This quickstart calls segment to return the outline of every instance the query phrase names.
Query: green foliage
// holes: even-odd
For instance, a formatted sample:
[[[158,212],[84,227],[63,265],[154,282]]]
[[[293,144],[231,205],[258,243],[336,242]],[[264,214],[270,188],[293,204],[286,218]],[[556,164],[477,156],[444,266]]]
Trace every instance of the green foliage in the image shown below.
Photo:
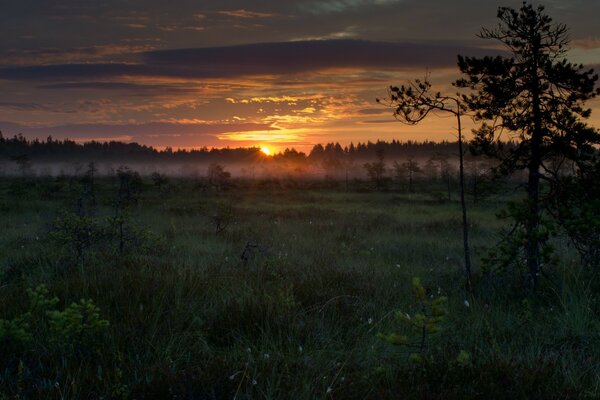
[[[54,373],[53,366],[57,359],[61,359],[61,363],[65,368],[72,361],[78,362],[99,352],[103,343],[102,338],[109,325],[108,321],[101,318],[99,308],[90,300],[81,300],[61,310],[57,309],[59,299],[50,295],[46,285],[40,285],[33,289],[26,290],[29,300],[27,311],[11,319],[0,319],[0,351],[2,355],[0,362],[0,394],[3,382],[13,379],[22,382],[26,375],[29,387],[40,386],[51,376],[44,374]],[[23,385],[17,385],[17,392],[23,392]]]
[[[551,212],[560,226],[566,233],[579,253],[583,264],[590,267],[600,267],[600,185],[598,178],[600,171],[600,159],[595,161],[581,170],[578,176],[566,176],[561,179],[560,185],[556,185],[555,190],[557,194],[554,201],[550,206]]]
[[[105,229],[101,224],[98,218],[67,211],[63,211],[55,220],[50,234],[50,238],[67,252],[75,264],[83,267],[87,254],[91,248],[99,243],[106,235]]]
[[[10,357],[10,355],[19,352],[21,352],[28,348],[33,339],[33,336],[27,323],[23,318],[16,318],[18,319],[8,320],[0,319],[0,350],[5,357]]]
[[[465,350],[461,350],[457,356],[455,362],[456,360],[456,364],[462,367],[464,367],[468,366],[471,362],[471,358],[470,354],[466,351]]]
[[[52,310],[48,310],[49,330],[49,343],[61,347],[72,348],[75,346],[81,348],[83,344],[87,344],[92,343],[94,338],[105,330],[109,325],[109,321],[101,319],[99,307],[95,306],[92,300],[81,299],[78,303],[73,303],[62,311]]]
[[[508,207],[498,212],[497,217],[502,220],[509,220],[512,224],[507,228],[503,228],[500,232],[501,240],[497,245],[489,250],[487,255],[482,258],[483,269],[490,272],[506,274],[508,278],[518,276],[523,277],[527,271],[527,257],[526,248],[529,240],[535,240],[540,246],[539,260],[540,264],[540,273],[546,268],[558,262],[553,244],[551,239],[557,235],[557,228],[554,220],[550,218],[540,218],[536,234],[532,237],[527,234],[528,209],[525,202],[509,202]]]
[[[422,284],[420,278],[414,277],[412,281],[412,289],[415,302],[413,315],[400,311],[396,312],[396,320],[409,332],[407,335],[391,334],[390,335],[380,334],[378,336],[385,341],[391,344],[408,348],[416,348],[417,351],[409,353],[408,360],[410,364],[418,364],[430,358],[429,345],[429,337],[442,332],[442,324],[445,318],[447,311],[447,297],[438,294],[427,296],[426,290]]]
[[[5,342],[15,346],[12,347],[26,353],[44,348],[51,351],[77,348],[82,349],[84,345],[89,346],[104,332],[109,325],[108,321],[101,318],[99,308],[90,300],[81,299],[78,303],[74,303],[62,310],[57,310],[56,307],[60,300],[56,297],[51,297],[46,285],[40,285],[34,289],[28,289],[29,305],[28,310],[21,315],[11,320],[0,320],[0,342]],[[25,344],[33,344],[30,348],[24,347]]]

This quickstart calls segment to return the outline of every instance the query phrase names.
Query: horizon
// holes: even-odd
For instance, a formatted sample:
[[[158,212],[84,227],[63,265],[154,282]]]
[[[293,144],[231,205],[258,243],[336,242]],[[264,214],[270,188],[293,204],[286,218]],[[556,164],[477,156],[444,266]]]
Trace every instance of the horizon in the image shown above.
[[[26,145],[30,146],[37,142],[42,144],[55,143],[62,145],[70,143],[74,143],[78,146],[95,145],[93,144],[106,145],[114,144],[121,145],[133,145],[147,148],[156,151],[160,153],[169,152],[169,148],[172,152],[180,152],[235,150],[255,150],[263,153],[266,157],[271,157],[282,154],[286,151],[295,151],[308,155],[317,146],[325,147],[329,145],[339,145],[344,151],[348,151],[353,145],[356,148],[363,146],[392,145],[424,146],[429,144],[444,145],[457,143],[457,141],[451,140],[411,140],[393,139],[388,141],[379,139],[344,143],[334,141],[315,143],[310,147],[309,151],[305,151],[299,150],[292,146],[279,149],[272,147],[258,145],[242,146],[235,147],[231,146],[218,147],[212,146],[178,147],[166,146],[160,147],[142,143],[136,141],[104,140],[91,139],[84,141],[77,141],[69,138],[59,139],[55,138],[50,135],[44,138],[40,137],[27,138],[21,132],[7,137],[0,129],[0,142],[17,141],[25,140]],[[504,143],[510,143],[510,141]]]
[[[451,83],[460,77],[456,62],[456,55],[494,55],[502,51],[494,43],[476,38],[482,26],[495,26],[498,5],[519,6],[521,1],[495,2],[460,1],[456,6],[437,0],[428,6],[411,0],[369,0],[265,2],[253,4],[237,0],[183,4],[165,9],[160,1],[147,2],[143,10],[120,2],[80,3],[64,0],[50,3],[32,0],[36,7],[11,2],[0,17],[5,39],[0,47],[0,88],[11,95],[0,101],[0,129],[9,137],[21,132],[27,139],[53,137],[57,139],[135,142],[157,148],[191,149],[205,147],[267,147],[276,153],[290,147],[307,153],[316,143],[338,142],[345,144],[380,140],[455,141],[455,122],[446,118],[429,118],[417,126],[405,126],[395,120],[390,109],[376,103],[375,98],[385,98],[387,88],[428,74],[437,91],[455,93]],[[571,46],[567,59],[597,70],[600,63],[600,32],[594,19],[600,12],[599,3],[575,1],[568,4],[551,0],[540,2],[557,23],[565,23],[570,30]],[[600,127],[599,98],[587,103],[593,111],[589,124]],[[464,134],[469,137],[473,122],[465,121]]]

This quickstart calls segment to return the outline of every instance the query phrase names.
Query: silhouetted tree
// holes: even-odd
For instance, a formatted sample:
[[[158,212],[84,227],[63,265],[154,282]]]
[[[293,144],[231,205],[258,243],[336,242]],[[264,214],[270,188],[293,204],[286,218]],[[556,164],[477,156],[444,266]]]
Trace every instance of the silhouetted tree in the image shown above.
[[[130,211],[133,206],[137,205],[139,192],[142,182],[139,174],[125,166],[121,166],[117,171],[117,177],[119,182],[119,186],[116,199],[113,205],[114,216],[110,219],[112,227],[115,231],[118,243],[118,248],[119,254],[124,254],[125,244],[130,239],[132,228],[130,225]]]
[[[215,189],[220,190],[224,188],[228,185],[231,176],[230,172],[226,171],[222,165],[215,163],[211,163],[208,168],[207,173],[207,177],[209,184],[213,186]]]
[[[82,195],[89,200],[92,207],[96,207],[95,183],[95,178],[97,170],[94,162],[90,162],[88,165],[88,169],[84,175],[82,181],[84,188]]]
[[[567,157],[582,163],[586,154],[591,153],[591,144],[600,143],[600,137],[596,131],[586,127],[580,120],[589,117],[591,110],[584,108],[584,102],[596,96],[599,91],[594,87],[597,79],[592,70],[584,70],[582,65],[574,65],[565,59],[568,44],[567,27],[562,24],[554,24],[542,6],[536,8],[526,3],[518,10],[501,6],[498,11],[499,25],[494,29],[482,29],[480,38],[495,40],[504,46],[511,55],[477,58],[459,56],[459,69],[466,76],[456,82],[457,87],[473,89],[473,93],[463,96],[462,100],[475,114],[476,120],[483,121],[481,128],[477,130],[474,142],[481,150],[487,151],[498,148],[491,145],[498,140],[503,132],[512,132],[518,135],[519,141],[516,147],[504,152],[489,151],[501,159],[501,170],[508,173],[525,168],[528,172],[526,213],[520,211],[514,217],[517,223],[524,231],[524,249],[529,281],[533,287],[537,286],[542,264],[542,246],[546,245],[540,231],[542,208],[541,180],[553,179],[546,163],[556,157]]]
[[[422,121],[431,113],[448,113],[455,116],[457,122],[460,190],[462,213],[463,242],[466,282],[467,291],[472,292],[471,281],[471,265],[468,234],[467,210],[465,199],[463,136],[461,118],[464,111],[464,107],[459,96],[449,96],[431,92],[432,85],[426,78],[422,81],[418,79],[401,86],[390,86],[388,92],[387,105],[394,109],[393,117],[405,124],[414,125]],[[382,102],[378,98],[376,102]]]
[[[160,173],[160,172],[157,171],[153,173],[152,172],[151,177],[153,183],[158,189],[159,193],[161,191],[163,186],[168,183],[168,179],[166,175]]]
[[[32,164],[30,156],[27,154],[20,154],[22,155],[12,156],[11,159],[16,164],[18,169],[23,177],[31,173]]]
[[[363,165],[370,179],[375,185],[376,189],[382,189],[385,187],[386,177],[385,175],[386,171],[386,166],[384,160],[384,152],[383,148],[377,148],[376,153],[377,161],[369,163],[366,163]]]
[[[600,182],[598,178],[600,174],[600,160],[598,160],[588,168],[583,168],[575,174],[569,174],[562,177],[559,185],[555,185],[555,195],[551,204],[550,211],[565,231],[580,255],[583,266],[600,267]]]
[[[436,164],[436,169],[439,169],[439,174],[440,180],[444,183],[446,188],[448,201],[451,201],[451,189],[452,173],[452,169],[450,164],[448,160],[448,155],[439,153],[437,153],[430,158],[430,160],[435,166]]]
[[[419,163],[411,158],[410,158],[405,162],[401,163],[401,164],[396,161],[394,163],[394,168],[395,174],[397,179],[402,182],[405,180],[407,181],[407,188],[409,193],[414,193],[414,185],[415,175],[423,172],[422,168],[419,165]]]

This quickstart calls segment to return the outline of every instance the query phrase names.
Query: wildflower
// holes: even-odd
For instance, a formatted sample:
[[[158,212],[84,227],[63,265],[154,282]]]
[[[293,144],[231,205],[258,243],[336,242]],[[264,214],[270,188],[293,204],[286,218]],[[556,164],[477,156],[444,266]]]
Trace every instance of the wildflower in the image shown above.
[[[368,323],[370,326],[373,322],[373,318],[369,318],[367,322],[368,322]]]
[[[332,392],[332,388],[330,387],[328,387],[326,393],[328,394]]]
[[[298,346],[298,350],[301,354],[303,351],[303,347],[302,346]]]
[[[264,359],[267,360],[271,357],[270,356],[269,353],[264,353],[263,356]]]
[[[257,385],[257,382],[254,378],[252,381],[252,385]]]
[[[464,304],[466,307],[470,307],[470,304],[468,300],[466,300],[465,299]]]

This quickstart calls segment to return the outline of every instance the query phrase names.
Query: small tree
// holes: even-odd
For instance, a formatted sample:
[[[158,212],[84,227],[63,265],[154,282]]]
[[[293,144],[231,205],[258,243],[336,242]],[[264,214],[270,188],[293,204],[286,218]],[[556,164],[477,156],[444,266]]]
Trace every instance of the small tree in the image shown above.
[[[168,182],[168,177],[165,175],[157,171],[153,173],[152,172],[151,177],[153,183],[158,189],[159,193],[162,190],[163,186],[167,184]]]
[[[95,178],[97,170],[94,162],[90,162],[88,165],[88,169],[82,178],[83,190],[82,197],[88,198],[92,207],[96,206],[95,183]]]
[[[16,164],[18,169],[23,177],[24,177],[31,173],[32,165],[31,158],[26,154],[20,154],[22,155],[12,156],[11,159]]]
[[[208,168],[207,173],[207,177],[209,184],[213,186],[216,190],[220,190],[226,187],[229,183],[231,176],[230,172],[226,171],[223,166],[217,163],[211,163]]]
[[[452,200],[451,192],[452,170],[451,166],[448,160],[448,156],[440,154],[433,156],[433,160],[439,163],[440,175],[441,180],[445,183],[446,188],[448,201]]]
[[[457,123],[460,185],[462,214],[464,260],[465,264],[466,286],[467,290],[471,293],[471,265],[466,204],[465,199],[464,166],[463,158],[464,154],[461,117],[464,111],[464,107],[459,96],[449,96],[431,92],[432,85],[426,78],[422,81],[418,79],[401,86],[390,86],[386,103],[394,109],[393,116],[402,123],[409,125],[416,125],[424,119],[431,113],[447,113],[453,115],[456,119]],[[376,102],[382,102],[378,98]]]
[[[366,163],[363,165],[370,179],[375,185],[376,189],[380,190],[385,187],[386,177],[385,175],[386,171],[386,165],[384,161],[384,152],[383,148],[377,148],[376,153],[377,161],[370,163]]]
[[[141,178],[137,172],[133,171],[126,167],[120,167],[117,172],[117,176],[119,180],[119,189],[113,206],[114,210],[114,214],[110,221],[118,242],[118,248],[119,254],[123,254],[125,249],[126,242],[130,241],[133,235],[132,233],[133,229],[130,225],[130,212],[132,207],[137,204],[138,200],[139,189],[141,185]]]
[[[517,207],[518,214],[513,217],[524,234],[523,246],[528,272],[528,279],[533,287],[537,286],[542,264],[542,248],[544,235],[540,234],[544,196],[542,192],[541,180],[552,180],[552,172],[547,164],[557,157],[567,157],[581,164],[592,151],[592,145],[600,142],[600,135],[594,130],[588,129],[580,120],[589,117],[591,110],[584,107],[584,102],[599,94],[595,86],[598,77],[590,70],[584,70],[582,65],[574,65],[565,59],[568,44],[567,27],[562,24],[554,24],[542,6],[535,8],[526,2],[519,10],[501,6],[498,11],[499,24],[496,29],[483,29],[478,37],[496,41],[503,45],[511,56],[475,58],[459,56],[459,69],[466,76],[455,83],[458,87],[472,89],[472,94],[462,96],[461,100],[475,113],[475,119],[484,123],[477,131],[474,142],[480,149],[499,158],[503,172],[511,173],[517,170],[526,169],[528,173],[527,188],[527,199],[524,213]],[[519,140],[518,145],[505,151],[496,144],[504,132],[516,134]]]
[[[405,162],[401,163],[401,164],[396,161],[394,162],[394,166],[395,174],[397,179],[402,182],[406,179],[408,184],[407,188],[409,193],[414,193],[414,185],[415,175],[423,172],[422,168],[419,165],[419,163],[411,158],[410,158]]]

